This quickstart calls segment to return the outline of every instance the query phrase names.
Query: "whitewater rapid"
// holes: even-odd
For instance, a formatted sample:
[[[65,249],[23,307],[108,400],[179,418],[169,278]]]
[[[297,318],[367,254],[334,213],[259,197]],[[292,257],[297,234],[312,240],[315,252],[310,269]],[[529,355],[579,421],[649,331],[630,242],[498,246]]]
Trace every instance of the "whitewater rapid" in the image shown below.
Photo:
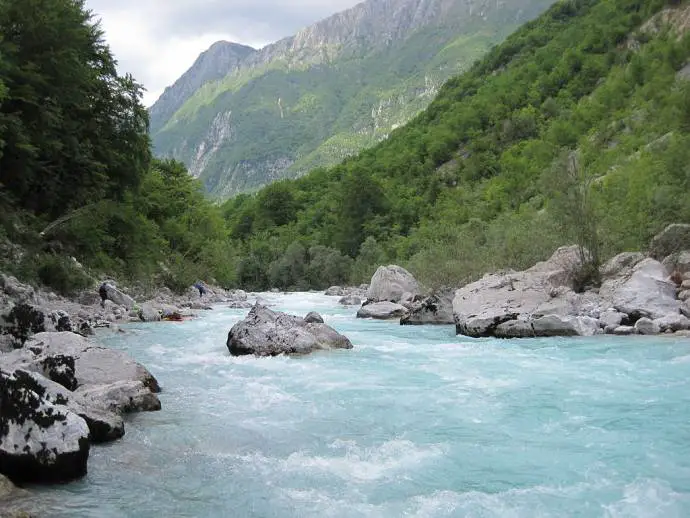
[[[356,348],[297,358],[231,358],[225,345],[228,329],[247,312],[219,307],[184,323],[132,324],[123,333],[98,336],[108,346],[123,350],[148,367],[161,383],[163,411],[136,415],[128,419],[126,436],[120,442],[92,448],[87,478],[69,485],[35,489],[30,503],[39,516],[62,517],[320,517],[685,517],[690,516],[690,339],[663,337],[610,337],[505,341],[456,337],[452,326],[416,327],[355,319],[356,308],[339,307],[337,297],[301,293],[260,295],[281,310],[300,315],[319,310],[326,322],[350,338]]]

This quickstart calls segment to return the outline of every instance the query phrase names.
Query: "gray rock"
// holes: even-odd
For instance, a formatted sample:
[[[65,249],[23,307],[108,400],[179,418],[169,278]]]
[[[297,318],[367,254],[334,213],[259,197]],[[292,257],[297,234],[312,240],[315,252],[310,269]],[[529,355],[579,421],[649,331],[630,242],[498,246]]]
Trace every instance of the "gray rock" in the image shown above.
[[[653,238],[650,245],[650,256],[660,261],[672,254],[684,250],[690,250],[690,224],[671,224]]]
[[[683,302],[680,309],[681,314],[689,318],[690,318],[690,299],[688,299]]]
[[[161,409],[161,403],[157,396],[148,389],[140,380],[122,380],[106,384],[85,386],[79,388],[74,392],[90,407],[120,414],[143,411],[157,411]]]
[[[308,323],[302,318],[280,312],[273,311],[266,307],[257,304],[250,311],[246,318],[233,326],[228,335],[227,346],[233,356],[253,354],[259,356],[274,356],[282,354],[307,354],[318,350],[341,349],[349,349],[353,347],[349,340],[327,325],[320,323]]]
[[[28,285],[20,283],[15,277],[2,274],[0,274],[0,289],[12,299],[16,303],[20,304],[24,303],[29,304],[33,304],[37,302],[36,294],[34,288]]]
[[[638,320],[635,324],[635,329],[639,334],[646,335],[652,335],[659,334],[661,331],[659,325],[650,319],[645,317]]]
[[[88,385],[100,385],[123,381],[140,381],[153,392],[159,392],[160,388],[156,379],[147,369],[122,352],[97,345],[76,333],[38,333],[24,346],[35,351],[43,357],[53,355],[61,354],[74,357],[75,363],[75,376],[79,386]]]
[[[599,320],[595,318],[587,316],[578,316],[576,317],[569,317],[569,321],[575,330],[578,336],[592,336],[602,334],[601,324]]]
[[[7,353],[12,351],[15,349],[15,345],[19,345],[14,338],[10,335],[6,335],[0,334],[0,353]]]
[[[52,404],[65,406],[72,412],[83,418],[87,424],[90,434],[89,438],[92,443],[106,443],[120,438],[125,434],[123,418],[119,415],[91,406],[78,395],[66,389],[61,385],[35,372],[23,371],[14,372],[24,372],[31,376],[35,382],[44,389],[43,397]]]
[[[613,333],[614,335],[625,336],[635,334],[636,331],[634,326],[619,326],[618,327],[614,329]]]
[[[422,301],[418,304],[413,306],[411,310],[401,318],[400,324],[404,325],[417,325],[434,324],[443,325],[455,323],[453,312],[453,300],[454,292],[450,291],[433,294]]]
[[[156,322],[161,321],[161,314],[159,310],[150,303],[144,303],[139,310],[137,315],[141,321],[146,322]]]
[[[133,308],[135,304],[135,302],[130,296],[125,294],[110,283],[105,284],[108,300],[109,300],[120,306],[124,306],[129,310]]]
[[[308,323],[319,323],[323,324],[325,322],[324,321],[322,317],[319,313],[315,312],[309,312],[304,318],[304,320]]]
[[[535,337],[536,335],[532,326],[531,322],[524,320],[509,320],[496,326],[493,332],[493,336],[500,338],[526,338]]]
[[[367,292],[367,298],[372,301],[377,302],[400,302],[403,295],[407,292],[413,296],[421,293],[421,288],[413,276],[408,271],[401,267],[396,265],[390,265],[388,266],[380,266],[373,276]]]
[[[615,310],[608,310],[610,311],[605,311],[600,314],[599,320],[604,329],[606,333],[613,333],[614,330],[621,325],[621,324],[628,316]]]
[[[686,301],[690,300],[690,290],[684,290],[678,293],[678,299],[681,301]]]
[[[660,318],[670,314],[680,313],[680,303],[676,298],[676,285],[668,279],[669,273],[660,262],[653,259],[645,259],[634,266],[630,271],[615,277],[605,280],[600,289],[600,296],[606,301],[606,305],[630,316],[635,319],[641,317]]]
[[[70,315],[66,311],[62,310],[55,310],[50,312],[48,316],[53,327],[53,330],[60,332],[65,331],[77,331],[76,326],[72,322]]]
[[[605,263],[600,269],[601,274],[603,279],[615,277],[634,267],[637,264],[644,260],[646,256],[639,252],[624,252],[615,256]]]
[[[233,301],[228,304],[228,308],[235,309],[249,309],[253,307],[253,304],[247,301],[246,301],[236,300],[238,301]]]
[[[661,333],[662,332],[672,331],[673,332],[690,329],[690,319],[681,314],[676,314],[672,315],[668,315],[653,321],[659,328]]]
[[[0,474],[0,505],[7,501],[16,498],[29,496],[29,492],[25,490],[21,489],[17,487],[5,476]]]
[[[52,404],[43,397],[44,389],[27,373],[20,371],[9,373],[0,371],[0,399],[2,411],[0,418],[0,472],[16,483],[41,482],[63,482],[82,477],[86,474],[89,451],[89,430],[85,420],[70,411],[65,406]]]
[[[76,390],[78,383],[75,374],[75,361],[72,356],[60,354],[44,356],[40,361],[43,375],[50,380],[57,383],[70,391]]]
[[[671,254],[665,258],[662,263],[667,269],[670,272],[677,274],[682,278],[686,275],[690,275],[690,250],[685,250]]]
[[[453,310],[457,333],[475,337],[493,336],[497,327],[505,322],[518,319],[527,320],[546,315],[574,316],[598,308],[600,298],[594,293],[578,294],[572,291],[577,271],[581,264],[580,252],[577,246],[561,247],[546,261],[538,263],[528,270],[521,272],[511,271],[486,275],[481,279],[456,290],[453,302]]]
[[[338,286],[331,286],[325,291],[325,295],[330,296],[343,296],[345,293],[342,287]]]
[[[362,301],[359,297],[352,295],[346,295],[339,300],[339,304],[349,306],[360,305]]]
[[[43,332],[46,330],[46,317],[42,308],[28,304],[23,303],[13,306],[7,314],[1,315],[0,321],[3,334],[12,336],[15,340],[17,348],[22,346],[32,334]]]
[[[570,319],[561,317],[557,315],[548,315],[535,319],[531,322],[535,337],[536,336],[542,337],[565,336],[575,336],[579,334],[577,330]]]
[[[384,320],[401,318],[409,311],[402,305],[391,302],[375,302],[361,307],[356,314],[357,318],[368,318]]]

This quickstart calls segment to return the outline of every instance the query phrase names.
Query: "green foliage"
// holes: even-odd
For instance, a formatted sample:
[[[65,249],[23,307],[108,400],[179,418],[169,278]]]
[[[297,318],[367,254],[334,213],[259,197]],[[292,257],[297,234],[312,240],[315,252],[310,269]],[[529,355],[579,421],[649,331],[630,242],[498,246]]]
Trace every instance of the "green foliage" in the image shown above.
[[[200,149],[206,150],[201,178],[208,192],[222,199],[240,192],[251,192],[278,177],[294,178],[316,167],[331,166],[385,139],[393,129],[403,125],[428,106],[442,83],[468,67],[516,27],[519,22],[530,19],[551,4],[553,0],[513,0],[504,6],[483,6],[481,16],[470,13],[463,2],[455,2],[459,13],[380,45],[360,44],[349,41],[336,48],[326,46],[306,47],[297,55],[279,54],[267,63],[239,68],[222,79],[204,84],[170,119],[154,121],[152,134],[156,153],[162,156],[174,156],[192,166]],[[165,101],[152,112],[166,111]],[[231,133],[221,134],[228,126]]]
[[[449,81],[428,109],[379,145],[329,170],[318,169],[303,177],[281,184],[281,191],[291,191],[290,213],[297,215],[287,223],[263,226],[259,235],[250,223],[258,218],[257,200],[267,191],[227,202],[224,209],[229,222],[243,229],[232,234],[250,250],[258,240],[273,240],[277,257],[291,240],[299,240],[306,249],[317,245],[335,248],[354,259],[350,273],[351,282],[366,281],[378,264],[392,261],[405,265],[430,287],[457,284],[501,267],[525,268],[550,255],[558,245],[578,243],[590,251],[591,265],[619,251],[646,248],[649,239],[669,222],[690,221],[690,83],[676,74],[690,59],[690,39],[663,28],[654,32],[641,32],[640,26],[665,6],[664,2],[639,2],[635,0],[573,0],[556,4],[542,16],[522,27],[465,73]],[[687,3],[672,6],[665,19],[683,18]],[[579,167],[565,167],[562,160],[576,151]]]
[[[117,198],[138,182],[147,169],[150,158],[147,115],[140,101],[141,87],[130,78],[117,75],[115,62],[103,38],[103,32],[80,0],[3,0],[0,4],[0,76],[5,87],[0,89],[0,139],[6,149],[0,158],[0,180],[19,206],[35,213],[56,218],[71,210],[107,196]]]
[[[84,272],[83,268],[78,265],[74,261],[67,257],[53,254],[45,254],[37,258],[37,275],[39,280],[42,284],[51,288],[57,292],[64,295],[73,295],[93,285],[93,280]]]

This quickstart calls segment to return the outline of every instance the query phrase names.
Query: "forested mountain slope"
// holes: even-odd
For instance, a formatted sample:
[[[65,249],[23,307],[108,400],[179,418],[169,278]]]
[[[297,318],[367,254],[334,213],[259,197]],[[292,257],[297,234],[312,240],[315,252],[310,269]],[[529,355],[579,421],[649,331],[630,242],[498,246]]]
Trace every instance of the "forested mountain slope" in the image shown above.
[[[239,283],[256,287],[310,285],[327,246],[332,253],[331,268],[345,269],[353,282],[365,279],[379,262],[394,261],[407,265],[428,284],[458,283],[499,267],[525,267],[547,256],[554,247],[587,235],[603,257],[618,251],[643,248],[653,234],[669,222],[690,220],[690,84],[687,79],[690,59],[690,40],[686,35],[690,10],[685,2],[626,0],[569,0],[556,3],[545,14],[522,27],[463,74],[446,83],[433,103],[408,125],[393,132],[388,140],[331,169],[318,169],[297,180],[274,183],[253,196],[240,196],[225,204],[226,215],[239,251],[236,258]]]
[[[225,43],[215,45],[199,58],[198,62],[151,107],[151,131],[156,155],[181,159],[214,196],[226,197],[244,191],[251,191],[278,178],[298,176],[315,167],[334,164],[386,138],[391,130],[404,124],[430,103],[444,81],[470,66],[472,62],[525,21],[531,19],[551,4],[552,0],[369,0],[258,51]]]

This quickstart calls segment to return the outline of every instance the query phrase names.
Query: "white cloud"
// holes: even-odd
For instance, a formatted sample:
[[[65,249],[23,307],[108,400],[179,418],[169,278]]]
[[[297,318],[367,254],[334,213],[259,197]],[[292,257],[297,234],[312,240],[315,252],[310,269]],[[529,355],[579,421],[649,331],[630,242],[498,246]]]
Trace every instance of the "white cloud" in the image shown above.
[[[301,28],[329,15],[356,4],[359,0],[294,0],[287,2],[279,0],[87,0],[86,5],[101,21],[107,41],[119,64],[120,73],[131,73],[146,89],[143,102],[148,106],[156,100],[166,86],[170,85],[190,67],[199,54],[219,40],[233,41],[257,48],[294,33]]]

